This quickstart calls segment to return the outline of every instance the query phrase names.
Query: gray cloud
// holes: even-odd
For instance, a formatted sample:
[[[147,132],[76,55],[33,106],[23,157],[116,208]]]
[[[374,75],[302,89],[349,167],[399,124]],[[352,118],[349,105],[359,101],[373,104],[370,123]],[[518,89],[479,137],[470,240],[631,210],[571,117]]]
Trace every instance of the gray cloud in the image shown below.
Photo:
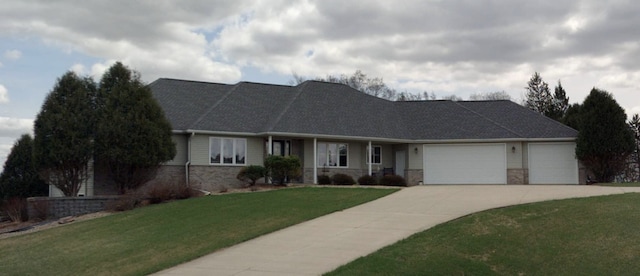
[[[372,76],[379,76],[403,89],[469,94],[480,91],[505,90],[517,98],[532,73],[538,70],[550,84],[561,78],[573,99],[582,99],[591,86],[604,86],[618,94],[623,102],[633,102],[635,94],[625,92],[640,89],[640,28],[640,6],[631,1],[560,0],[556,1],[505,1],[483,0],[437,1],[312,1],[190,1],[186,2],[160,1],[112,1],[108,2],[46,1],[24,1],[12,0],[0,7],[0,36],[5,35],[36,37],[66,50],[77,51],[104,60],[98,64],[74,65],[74,68],[92,68],[86,72],[98,73],[116,60],[121,60],[139,70],[148,82],[158,77],[169,77],[228,82],[240,81],[243,67],[252,66],[282,74],[296,73],[312,76],[347,73],[360,69]]]

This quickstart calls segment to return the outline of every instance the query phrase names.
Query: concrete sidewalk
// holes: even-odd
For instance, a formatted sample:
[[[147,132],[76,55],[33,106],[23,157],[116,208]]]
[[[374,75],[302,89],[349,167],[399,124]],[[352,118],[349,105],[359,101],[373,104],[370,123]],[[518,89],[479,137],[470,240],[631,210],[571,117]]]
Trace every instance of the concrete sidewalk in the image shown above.
[[[504,206],[556,199],[583,197],[631,192],[640,192],[640,187],[561,186],[509,185],[494,186],[448,185],[446,186],[419,186],[406,188],[389,196],[349,209],[331,214],[284,229],[219,251],[187,263],[157,273],[157,275],[317,275],[330,271],[359,257],[367,255],[385,246],[441,223],[475,212]]]

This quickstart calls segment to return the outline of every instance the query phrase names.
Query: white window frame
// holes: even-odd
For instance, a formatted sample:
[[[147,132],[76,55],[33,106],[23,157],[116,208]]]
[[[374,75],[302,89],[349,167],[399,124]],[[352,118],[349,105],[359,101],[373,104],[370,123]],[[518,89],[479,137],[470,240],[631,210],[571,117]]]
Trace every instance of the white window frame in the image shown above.
[[[317,160],[318,164],[316,165],[321,168],[323,167],[332,168],[348,168],[349,158],[349,144],[341,142],[317,142],[317,151],[321,150],[320,149],[321,145],[324,146],[325,150],[324,154],[325,158],[324,162],[320,160]],[[337,160],[336,161],[336,165],[332,165],[329,161],[330,161],[330,157],[329,150],[331,147],[333,144],[337,150],[336,156]],[[340,157],[341,155],[339,149],[341,144],[346,147],[346,164],[340,164]],[[320,158],[321,154],[318,151],[318,158]]]
[[[381,165],[382,163],[382,146],[380,145],[372,145],[371,158],[371,164],[374,165]],[[379,162],[375,162],[375,157],[374,159],[375,153],[375,149],[378,148],[379,148]],[[365,155],[366,156],[369,151],[369,147],[367,145]],[[366,158],[366,164],[369,164],[369,158]]]
[[[247,148],[247,139],[243,138],[227,137],[209,137],[209,165],[234,166],[245,166],[247,163],[247,155],[248,157]],[[231,153],[233,157],[231,163],[224,163],[224,144],[225,146],[224,140],[232,140],[232,148]],[[244,158],[243,163],[238,163],[237,156],[239,148],[238,145],[242,145],[244,149]],[[214,146],[218,147],[218,151],[220,154],[219,162],[215,163],[213,161],[212,150]],[[219,144],[218,142],[216,146],[214,143],[215,138],[219,140]]]

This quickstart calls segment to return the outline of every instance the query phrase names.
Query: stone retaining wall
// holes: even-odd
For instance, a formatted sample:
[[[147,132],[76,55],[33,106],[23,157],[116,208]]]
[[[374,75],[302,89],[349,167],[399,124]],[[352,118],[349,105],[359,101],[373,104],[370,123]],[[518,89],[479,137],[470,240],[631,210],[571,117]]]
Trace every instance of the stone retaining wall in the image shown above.
[[[74,216],[97,212],[106,210],[109,202],[115,201],[119,199],[119,196],[98,196],[94,197],[36,197],[28,198],[27,201],[28,214],[30,219],[41,218],[60,218],[70,216]]]

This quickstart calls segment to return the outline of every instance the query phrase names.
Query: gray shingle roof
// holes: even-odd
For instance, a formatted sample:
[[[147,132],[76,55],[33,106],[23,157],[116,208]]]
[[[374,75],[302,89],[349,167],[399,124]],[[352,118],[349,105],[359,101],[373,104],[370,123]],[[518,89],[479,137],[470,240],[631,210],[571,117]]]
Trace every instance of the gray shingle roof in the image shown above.
[[[577,131],[510,101],[425,101],[393,102],[367,95],[342,84],[308,81],[296,86],[288,86],[242,82],[232,85],[169,79],[158,79],[149,86],[175,130],[218,131],[222,132],[315,134],[320,135],[417,140],[500,139],[572,138],[577,136]]]

